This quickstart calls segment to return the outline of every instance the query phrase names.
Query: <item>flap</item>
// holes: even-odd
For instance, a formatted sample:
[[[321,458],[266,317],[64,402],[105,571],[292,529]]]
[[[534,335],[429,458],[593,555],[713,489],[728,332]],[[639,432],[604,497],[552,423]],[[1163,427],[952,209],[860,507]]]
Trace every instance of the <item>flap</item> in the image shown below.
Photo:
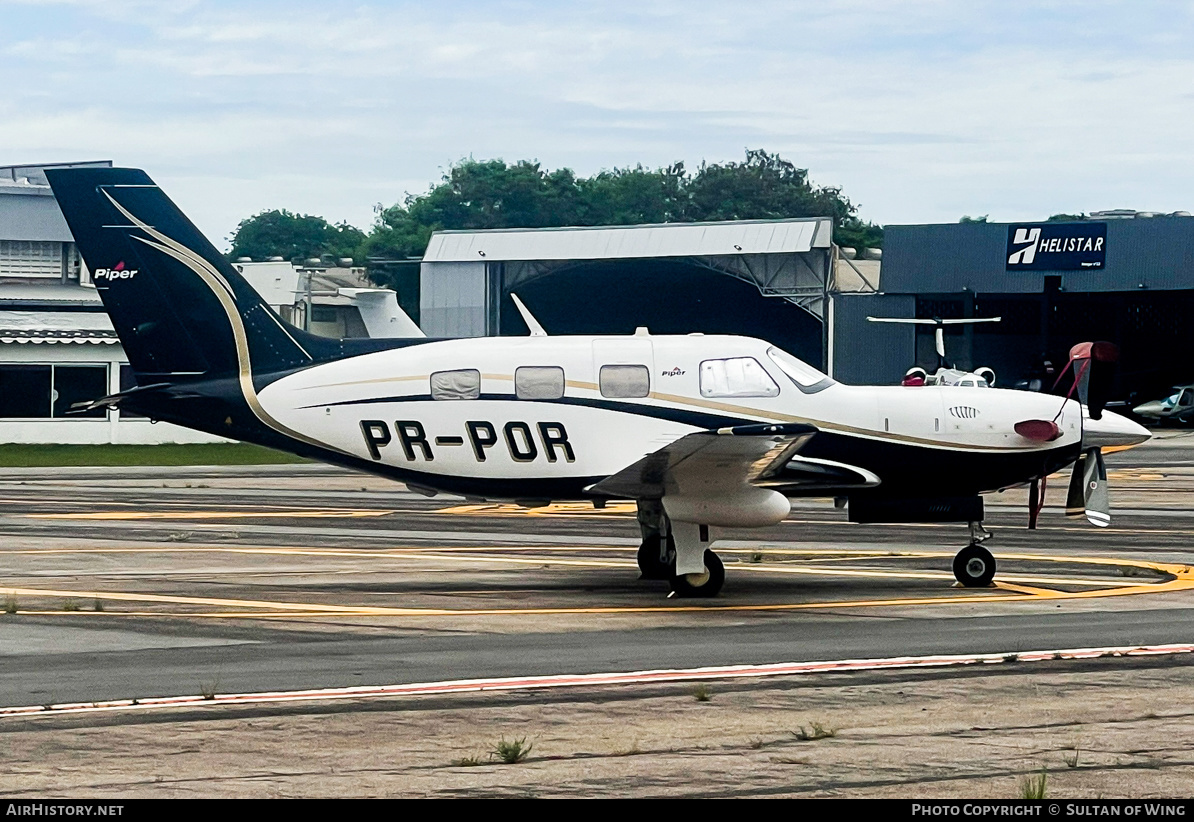
[[[715,493],[718,488],[730,489],[746,484],[767,485],[780,474],[792,458],[818,432],[814,426],[800,424],[761,424],[734,427],[690,434],[675,441],[586,489],[590,494],[629,499],[660,499],[667,493],[692,492]]]

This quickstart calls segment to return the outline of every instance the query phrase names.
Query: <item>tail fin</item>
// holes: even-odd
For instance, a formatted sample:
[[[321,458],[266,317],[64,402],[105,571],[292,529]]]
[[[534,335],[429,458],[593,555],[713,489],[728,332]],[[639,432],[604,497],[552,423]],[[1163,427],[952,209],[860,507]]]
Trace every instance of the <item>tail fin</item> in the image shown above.
[[[328,341],[286,325],[142,170],[114,168],[47,169],[46,175],[140,384],[171,383],[206,376],[238,375],[243,380],[257,374],[289,370],[326,358]]]

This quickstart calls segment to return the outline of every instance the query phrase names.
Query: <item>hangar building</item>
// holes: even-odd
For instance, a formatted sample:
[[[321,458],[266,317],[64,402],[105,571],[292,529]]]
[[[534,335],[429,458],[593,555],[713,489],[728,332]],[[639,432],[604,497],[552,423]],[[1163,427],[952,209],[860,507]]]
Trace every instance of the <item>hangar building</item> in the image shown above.
[[[629,333],[644,326],[657,335],[700,332],[747,334],[767,339],[813,363],[822,364],[826,343],[823,321],[833,290],[869,288],[860,265],[838,266],[838,249],[832,244],[832,221],[827,218],[597,227],[437,232],[432,236],[420,269],[420,326],[430,338],[527,334],[527,329],[509,296],[516,292],[550,334]]]
[[[913,364],[932,369],[936,364],[931,327],[869,323],[866,316],[934,318],[1001,317],[1001,322],[947,328],[946,356],[962,368],[993,367],[1000,387],[1035,378],[1051,383],[1045,363],[1063,367],[1072,344],[1103,339],[1119,343],[1122,352],[1115,397],[1145,399],[1163,396],[1173,384],[1194,382],[1189,354],[1194,337],[1194,219],[1183,213],[1168,215],[1120,211],[1097,213],[1085,220],[1022,224],[978,223],[890,226],[886,229],[882,271],[882,294],[870,296],[840,295],[834,305],[838,346],[835,376],[847,382],[888,383],[895,381]]]

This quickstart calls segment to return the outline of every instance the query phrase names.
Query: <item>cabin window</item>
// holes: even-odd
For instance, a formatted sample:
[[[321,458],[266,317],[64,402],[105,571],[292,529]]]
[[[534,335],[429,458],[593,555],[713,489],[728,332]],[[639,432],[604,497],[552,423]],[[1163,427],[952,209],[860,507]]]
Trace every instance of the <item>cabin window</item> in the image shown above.
[[[431,375],[431,395],[434,400],[474,400],[480,397],[480,372],[474,369],[461,369],[457,370],[436,372]]]
[[[739,357],[727,359],[703,361],[700,366],[700,388],[702,397],[720,397],[724,398],[745,397],[773,397],[779,395],[779,388],[771,377],[753,357]]]
[[[518,399],[529,400],[555,400],[563,397],[565,385],[564,372],[562,368],[553,366],[527,366],[517,368],[515,372],[515,394]]]
[[[649,371],[645,365],[606,365],[601,367],[599,376],[600,392],[605,398],[643,398],[648,396],[650,388]]]

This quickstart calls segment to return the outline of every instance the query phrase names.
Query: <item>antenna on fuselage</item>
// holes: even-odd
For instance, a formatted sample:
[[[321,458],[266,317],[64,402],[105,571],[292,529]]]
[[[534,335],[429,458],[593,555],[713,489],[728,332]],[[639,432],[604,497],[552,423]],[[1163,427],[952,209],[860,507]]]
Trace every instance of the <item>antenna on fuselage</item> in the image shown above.
[[[511,297],[522,318],[530,330],[530,336],[535,337],[544,337],[549,336],[545,329],[535,318],[517,295],[511,292]]]
[[[922,325],[935,325],[935,346],[938,357],[938,368],[946,367],[944,337],[944,325],[969,324],[987,322],[1000,322],[1002,317],[987,318],[945,319],[883,318],[868,316],[867,320],[873,322]]]

